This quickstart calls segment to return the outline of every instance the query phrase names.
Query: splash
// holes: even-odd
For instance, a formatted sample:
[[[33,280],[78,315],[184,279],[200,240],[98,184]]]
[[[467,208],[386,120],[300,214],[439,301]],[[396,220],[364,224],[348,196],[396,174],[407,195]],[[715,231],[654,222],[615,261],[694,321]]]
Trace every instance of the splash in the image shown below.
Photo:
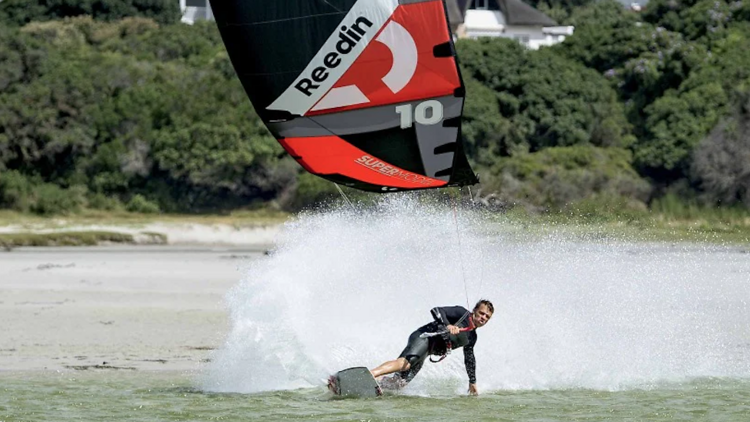
[[[478,213],[430,204],[395,194],[369,210],[339,210],[302,215],[285,227],[277,248],[271,256],[248,263],[247,276],[227,295],[232,327],[223,346],[216,351],[204,375],[203,388],[210,391],[252,392],[320,386],[329,374],[352,365],[372,367],[399,355],[411,330],[430,321],[429,308],[441,305],[471,305],[481,298],[493,300],[496,310],[492,320],[479,331],[476,349],[479,387],[485,390],[571,388],[619,389],[704,376],[750,377],[750,307],[747,302],[750,256],[735,249],[694,245],[579,241],[562,233],[519,236],[519,229]],[[456,393],[465,390],[467,381],[461,351],[456,351],[440,364],[428,364],[404,392],[414,394]]]

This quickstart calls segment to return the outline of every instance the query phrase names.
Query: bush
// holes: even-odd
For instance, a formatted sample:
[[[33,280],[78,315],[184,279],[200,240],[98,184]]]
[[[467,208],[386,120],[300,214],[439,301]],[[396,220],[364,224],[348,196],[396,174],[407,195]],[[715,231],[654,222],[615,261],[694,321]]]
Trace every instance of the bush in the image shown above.
[[[144,213],[146,214],[159,213],[161,208],[155,203],[150,201],[140,194],[135,194],[126,205],[126,210],[132,212]]]
[[[630,198],[634,204],[643,203],[648,197],[650,190],[648,183],[639,177],[630,165],[630,155],[628,151],[617,148],[601,148],[590,146],[548,148],[536,153],[519,155],[503,159],[493,168],[483,184],[484,189],[495,193],[500,202],[510,205],[521,205],[534,210],[558,210],[575,203],[597,196]]]
[[[333,183],[317,176],[306,172],[299,175],[296,192],[290,206],[290,211],[298,211],[313,205],[332,201],[340,195]]]
[[[53,184],[46,183],[38,186],[34,189],[34,200],[30,207],[32,212],[42,215],[50,215],[65,214],[79,210],[86,202],[85,200],[86,188],[82,186],[75,186],[69,189],[65,189]]]
[[[114,197],[109,197],[105,195],[100,193],[96,193],[88,197],[88,207],[92,209],[105,210],[110,211],[123,209],[122,203],[118,199]]]
[[[31,201],[30,200],[35,185],[26,177],[17,171],[12,170],[0,173],[0,208],[12,209],[18,211],[25,212],[29,210]]]
[[[741,204],[750,209],[750,95],[747,101],[736,111],[734,116],[721,123],[705,138],[698,145],[693,153],[691,171],[693,177],[699,184],[702,190],[702,199],[711,204],[736,205]]]
[[[482,161],[486,159],[483,155],[489,154],[512,155],[518,152],[534,152],[550,147],[589,144],[606,147],[626,147],[633,141],[622,105],[618,103],[616,94],[605,77],[595,71],[559,55],[553,49],[528,50],[513,40],[498,38],[485,38],[477,40],[461,40],[457,45],[468,89],[472,95],[480,95],[479,104],[469,96],[467,101],[465,130],[470,152],[476,150]],[[480,137],[490,132],[489,141],[483,141]]]
[[[33,21],[45,21],[85,15],[93,16],[94,19],[108,21],[119,20],[125,17],[137,16],[151,18],[160,23],[175,23],[179,21],[181,15],[178,2],[171,0],[78,0],[74,1],[64,0],[4,0],[0,5],[0,25],[14,25],[21,26]]]

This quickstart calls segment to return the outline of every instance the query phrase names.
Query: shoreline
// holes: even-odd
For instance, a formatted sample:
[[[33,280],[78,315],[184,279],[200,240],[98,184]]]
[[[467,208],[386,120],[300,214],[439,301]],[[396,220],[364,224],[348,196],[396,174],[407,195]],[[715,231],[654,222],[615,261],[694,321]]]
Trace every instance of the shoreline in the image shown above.
[[[297,217],[217,216],[165,216],[155,217],[132,215],[127,218],[120,216],[109,218],[105,216],[87,217],[37,219],[18,217],[10,218],[6,215],[0,222],[0,251],[29,246],[34,247],[128,244],[135,245],[256,247],[267,250],[272,248],[285,225]],[[547,216],[524,216],[510,213],[484,215],[487,234],[499,234],[521,239],[541,238],[552,235],[587,241],[606,240],[632,242],[662,242],[749,246],[750,242],[750,221],[738,222],[707,221],[699,218],[692,220],[665,220],[658,218],[619,221]],[[61,234],[70,234],[73,239],[60,239]]]

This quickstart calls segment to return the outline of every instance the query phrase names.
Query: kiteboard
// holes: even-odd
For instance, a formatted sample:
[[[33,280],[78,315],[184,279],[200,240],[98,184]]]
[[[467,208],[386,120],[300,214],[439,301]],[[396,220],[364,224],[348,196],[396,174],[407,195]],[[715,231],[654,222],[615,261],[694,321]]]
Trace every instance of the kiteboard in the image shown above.
[[[328,388],[333,394],[338,396],[368,398],[382,396],[382,390],[367,368],[363,367],[353,367],[341,371],[329,377],[328,382]]]

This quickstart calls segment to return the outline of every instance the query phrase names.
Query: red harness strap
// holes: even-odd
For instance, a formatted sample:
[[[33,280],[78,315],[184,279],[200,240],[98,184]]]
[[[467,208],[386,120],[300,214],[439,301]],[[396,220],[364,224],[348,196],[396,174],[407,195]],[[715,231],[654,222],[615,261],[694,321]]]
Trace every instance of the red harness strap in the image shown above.
[[[452,344],[449,339],[446,343],[446,351],[438,360],[434,360],[430,356],[430,362],[434,363],[438,363],[445,359],[451,352],[452,348]],[[473,318],[469,315],[469,326],[461,329],[460,328],[459,332],[466,332],[475,329],[475,326],[473,322]]]

